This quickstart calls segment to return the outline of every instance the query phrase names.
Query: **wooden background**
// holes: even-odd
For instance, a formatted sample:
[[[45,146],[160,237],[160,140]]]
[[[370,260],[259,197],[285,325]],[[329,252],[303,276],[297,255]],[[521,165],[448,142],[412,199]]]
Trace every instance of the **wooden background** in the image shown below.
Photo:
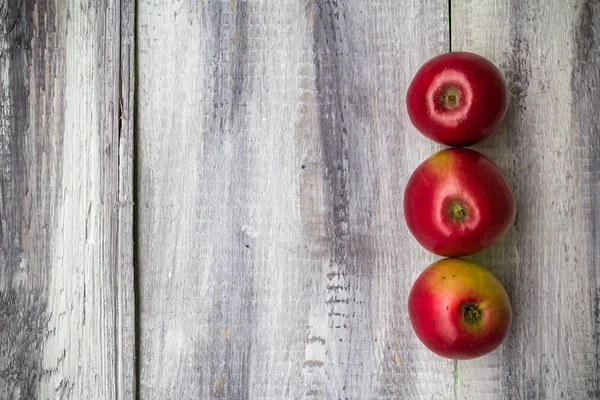
[[[0,0],[0,399],[264,399],[579,399],[600,397],[600,1],[589,0]],[[472,257],[490,268],[505,285],[513,303],[514,322],[508,340],[495,352],[477,360],[456,362],[435,357],[414,337],[405,307],[408,291],[421,270],[438,258],[421,249],[405,227],[400,198],[411,170],[440,147],[417,133],[408,120],[403,99],[410,80],[423,61],[450,49],[472,51],[488,57],[504,72],[510,91],[510,109],[499,133],[476,147],[504,170],[517,196],[517,221],[498,245]]]

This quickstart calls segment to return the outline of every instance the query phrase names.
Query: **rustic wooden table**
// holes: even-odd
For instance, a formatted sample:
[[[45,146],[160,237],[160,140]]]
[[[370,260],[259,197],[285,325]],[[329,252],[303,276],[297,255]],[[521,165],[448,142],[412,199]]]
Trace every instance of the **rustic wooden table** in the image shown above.
[[[591,0],[95,0],[0,0],[0,399],[128,399],[160,399],[600,399],[600,2]],[[420,162],[441,147],[419,135],[408,120],[403,99],[410,79],[424,61],[449,49],[474,51],[491,59],[506,76],[512,98],[508,115],[499,133],[476,147],[503,168],[518,200],[517,222],[502,242],[473,258],[490,268],[505,285],[512,300],[514,319],[509,338],[496,352],[473,361],[455,362],[432,355],[414,336],[406,313],[407,294],[416,276],[436,258],[421,248],[405,228],[401,199],[408,176]]]

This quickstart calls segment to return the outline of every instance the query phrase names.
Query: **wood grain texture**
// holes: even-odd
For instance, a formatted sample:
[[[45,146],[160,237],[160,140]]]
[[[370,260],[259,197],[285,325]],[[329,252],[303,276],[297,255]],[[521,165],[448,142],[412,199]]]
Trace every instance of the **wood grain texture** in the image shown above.
[[[600,398],[600,270],[598,242],[600,179],[600,3],[593,1],[536,1],[452,1],[452,49],[472,51],[486,56],[498,65],[507,78],[511,99],[509,112],[500,132],[477,147],[500,165],[513,185],[517,201],[517,219],[514,227],[502,243],[474,257],[492,270],[505,284],[512,301],[514,316],[513,326],[507,342],[495,353],[475,361],[460,362],[458,396],[467,399],[559,399]]]
[[[135,296],[134,251],[134,204],[133,200],[134,190],[134,124],[135,64],[135,0],[119,0],[119,34],[120,38],[119,49],[119,100],[118,143],[119,147],[118,162],[118,223],[117,246],[115,302],[116,378],[116,400],[134,400],[137,394],[136,341]]]
[[[131,47],[121,48],[121,43],[132,44],[132,2],[108,0],[92,2],[58,0],[21,1],[5,0],[0,2],[0,399],[90,399],[133,398],[133,292],[130,227],[131,223],[131,122],[127,108],[131,105],[131,86],[121,82],[130,79],[129,69],[121,69],[121,59],[131,56]],[[121,16],[121,4],[131,15]]]
[[[405,111],[404,96],[411,77],[425,60],[448,49],[447,2],[414,0],[306,1],[241,1],[143,0],[138,5],[139,82],[138,143],[139,190],[140,388],[141,398],[322,399],[454,398],[454,363],[431,355],[416,339],[408,321],[405,298],[415,277],[434,259],[411,238],[404,224],[401,203],[403,187],[413,169],[438,148],[412,129]]]

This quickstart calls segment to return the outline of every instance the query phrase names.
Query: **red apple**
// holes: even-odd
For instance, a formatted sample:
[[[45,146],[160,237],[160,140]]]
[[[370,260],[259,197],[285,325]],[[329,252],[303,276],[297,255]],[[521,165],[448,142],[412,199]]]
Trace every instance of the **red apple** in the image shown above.
[[[483,140],[492,134],[505,116],[508,102],[506,84],[499,70],[488,60],[476,54],[465,52],[451,52],[436,57],[426,62],[418,71],[410,85],[407,94],[407,105],[409,117],[416,128],[423,134],[433,140],[449,146],[470,146]]]
[[[408,301],[408,310],[412,326],[417,336],[428,349],[440,356],[453,359],[469,359],[479,357],[496,349],[506,337],[512,321],[512,313],[508,295],[500,282],[483,266],[467,260],[456,258],[448,258],[433,263],[418,277],[411,290]]]
[[[404,195],[404,215],[408,228],[422,246],[433,253],[443,256],[463,256],[473,254],[490,246],[500,239],[512,224],[515,217],[515,200],[508,183],[499,168],[483,155],[470,149],[452,148],[438,152],[425,161],[414,171],[407,184]]]

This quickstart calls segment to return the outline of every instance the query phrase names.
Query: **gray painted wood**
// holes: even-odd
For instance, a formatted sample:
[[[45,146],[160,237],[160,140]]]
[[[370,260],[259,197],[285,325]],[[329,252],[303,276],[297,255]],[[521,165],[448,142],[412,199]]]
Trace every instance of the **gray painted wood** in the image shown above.
[[[119,31],[120,36],[119,83],[119,129],[118,144],[119,148],[118,163],[118,226],[117,245],[115,307],[116,367],[116,400],[136,399],[137,389],[136,339],[134,253],[134,201],[134,127],[135,59],[135,0],[119,0],[120,9],[115,9],[120,12]]]
[[[124,399],[134,397],[134,345],[131,223],[132,169],[131,68],[132,64],[133,12],[131,2],[108,0],[91,2],[2,0],[0,4],[0,399]]]
[[[414,130],[406,115],[404,97],[411,77],[425,60],[448,49],[447,2],[414,0],[352,1],[241,1],[143,0],[138,4],[138,166],[140,394],[143,399],[225,398],[230,399],[345,399],[454,398],[454,363],[429,354],[412,333],[406,310],[406,297],[415,277],[436,258],[421,249],[405,228],[401,203],[404,186],[413,169],[438,148]]]
[[[137,118],[138,195],[139,377],[141,398],[275,398],[369,399],[374,398],[600,398],[600,275],[598,242],[600,178],[599,6],[593,1],[464,1],[452,3],[452,49],[475,51],[493,60],[508,77],[512,106],[501,131],[476,148],[495,160],[513,184],[518,203],[518,220],[502,243],[472,258],[488,266],[504,282],[512,299],[515,317],[509,340],[497,352],[475,361],[455,363],[432,356],[414,337],[406,313],[406,295],[417,274],[435,258],[419,247],[404,227],[400,198],[408,176],[422,160],[439,148],[417,134],[406,118],[403,99],[409,80],[421,63],[449,47],[446,2],[398,1],[177,1],[140,0]],[[88,2],[3,0],[0,9],[0,398],[25,399],[133,398],[135,392],[132,197],[133,162],[133,1]]]
[[[458,397],[468,399],[559,399],[600,398],[600,262],[598,244],[600,180],[600,4],[595,1],[506,1],[452,1],[452,49],[473,51],[489,58],[496,63],[507,77],[511,98],[511,106],[501,131],[476,148],[493,158],[506,173],[514,188],[518,208],[515,226],[502,243],[474,257],[492,270],[505,284],[512,301],[514,321],[508,341],[494,354],[475,361],[460,362],[458,370]]]

